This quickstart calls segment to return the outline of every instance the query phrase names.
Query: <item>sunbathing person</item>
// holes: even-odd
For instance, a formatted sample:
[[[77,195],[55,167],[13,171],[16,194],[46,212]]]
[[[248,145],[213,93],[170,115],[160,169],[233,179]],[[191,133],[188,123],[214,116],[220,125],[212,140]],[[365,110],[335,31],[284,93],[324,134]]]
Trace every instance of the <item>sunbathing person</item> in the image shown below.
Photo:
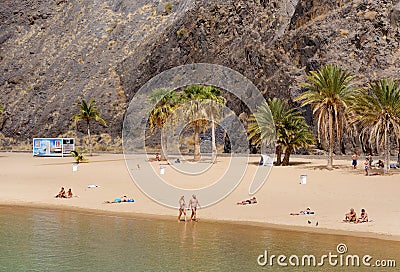
[[[349,213],[346,213],[345,215],[345,219],[342,221],[349,222],[357,222],[357,216],[355,210],[352,208],[351,208]]]
[[[237,205],[243,205],[252,204],[256,204],[257,202],[256,197],[253,197],[253,198],[241,201],[242,202],[237,202]]]
[[[129,202],[134,202],[134,199],[132,198],[128,198],[128,197],[124,195],[125,196],[123,196],[119,198],[115,198],[115,200],[113,201],[104,201],[104,203],[114,203]]]
[[[54,197],[59,198],[66,198],[66,193],[63,186],[62,188],[61,186],[60,192]]]
[[[362,223],[370,221],[368,219],[368,215],[365,210],[366,209],[361,209],[361,214],[357,221],[357,223]]]
[[[71,189],[70,187],[67,193],[67,198],[72,198],[73,196],[73,194]]]
[[[152,162],[157,161],[161,161],[161,160],[160,156],[157,152],[154,158],[150,158],[146,161]]]
[[[308,206],[306,209],[307,210],[303,210],[297,213],[290,213],[290,215],[306,215],[313,214],[316,212],[312,211],[311,210]]]

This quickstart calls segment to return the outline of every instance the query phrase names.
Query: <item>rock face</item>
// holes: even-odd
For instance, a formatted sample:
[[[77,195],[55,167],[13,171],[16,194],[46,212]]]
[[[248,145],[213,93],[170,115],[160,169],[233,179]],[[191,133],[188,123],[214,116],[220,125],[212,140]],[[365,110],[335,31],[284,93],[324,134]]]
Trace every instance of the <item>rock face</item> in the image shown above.
[[[104,133],[116,138],[120,136],[126,107],[139,88],[150,79],[161,72],[179,65],[198,62],[219,64],[238,71],[251,80],[266,97],[277,97],[289,99],[301,91],[299,84],[304,81],[307,73],[329,63],[336,63],[358,75],[361,84],[370,80],[386,77],[399,78],[400,1],[344,0],[230,0],[221,1],[201,0],[164,1],[136,0],[74,1],[4,0],[0,2],[0,103],[5,109],[0,120],[1,133],[18,141],[23,141],[36,137],[55,137],[75,130],[70,117],[76,111],[75,103],[83,99],[95,99],[102,115],[109,125],[105,128],[95,124],[92,131],[97,134]],[[239,115],[244,109],[236,102],[229,105]],[[78,125],[79,137],[85,132],[85,125]]]

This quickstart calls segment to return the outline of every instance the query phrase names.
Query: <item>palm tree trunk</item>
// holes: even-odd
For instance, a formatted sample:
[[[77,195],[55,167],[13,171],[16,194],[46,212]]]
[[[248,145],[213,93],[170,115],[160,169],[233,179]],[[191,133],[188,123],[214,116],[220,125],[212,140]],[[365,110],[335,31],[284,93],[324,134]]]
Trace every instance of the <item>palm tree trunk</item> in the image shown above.
[[[213,118],[212,119],[212,158],[214,159],[217,155],[216,139],[215,132],[215,124]]]
[[[199,161],[201,157],[200,148],[200,121],[196,120],[194,124],[194,159],[195,161]]]
[[[212,126],[212,159],[214,160],[217,154],[216,141],[215,131],[215,127],[213,111],[213,100],[210,100],[210,111]]]
[[[328,115],[329,129],[329,148],[328,157],[327,168],[328,170],[332,170],[333,168],[333,156],[334,142],[333,123],[333,116],[332,109],[330,106]]]
[[[275,166],[276,165],[278,166],[282,164],[281,156],[282,154],[282,149],[281,145],[277,145],[276,147],[276,151],[277,159]]]
[[[284,158],[282,162],[282,166],[286,166],[289,165],[289,160],[292,149],[291,147],[286,147],[285,152]]]
[[[387,120],[386,122],[384,134],[384,149],[385,157],[384,170],[384,174],[388,174],[390,170],[390,156],[388,138],[388,133],[389,125]]]
[[[400,137],[398,140],[398,148],[399,148],[398,152],[400,155]]]
[[[89,141],[89,153],[91,157],[92,155],[92,144],[90,130],[90,121],[87,121],[87,130]]]
[[[399,168],[400,166],[400,139],[399,137],[398,144],[399,149],[398,151],[397,160],[397,164]]]
[[[166,161],[167,159],[166,151],[169,149],[167,149],[168,147],[168,139],[166,137],[162,137],[161,139],[161,143],[160,158],[161,161]],[[161,130],[163,129],[162,127]],[[161,133],[162,135],[162,132]]]

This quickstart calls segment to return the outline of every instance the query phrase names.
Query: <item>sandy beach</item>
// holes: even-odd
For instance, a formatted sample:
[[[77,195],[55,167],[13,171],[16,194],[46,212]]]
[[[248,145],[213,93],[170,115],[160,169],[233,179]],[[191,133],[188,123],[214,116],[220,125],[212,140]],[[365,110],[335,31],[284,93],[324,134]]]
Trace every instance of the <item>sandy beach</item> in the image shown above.
[[[252,224],[284,229],[370,237],[400,241],[400,208],[398,194],[400,190],[400,170],[396,169],[388,176],[365,176],[361,166],[357,170],[352,169],[351,160],[334,160],[335,169],[331,172],[325,169],[326,159],[292,158],[293,165],[286,167],[273,167],[266,183],[256,194],[259,203],[252,205],[236,205],[238,201],[249,198],[248,191],[252,172],[256,171],[258,157],[252,157],[243,180],[231,194],[215,205],[199,209],[198,214],[200,221],[227,221],[227,223]],[[29,153],[2,152],[0,156],[0,205],[16,205],[54,209],[82,209],[89,212],[113,213],[130,216],[141,216],[162,217],[168,220],[176,220],[177,210],[162,206],[145,196],[131,179],[122,154],[99,154],[89,157],[90,162],[79,164],[78,171],[71,171],[74,160],[70,157],[60,158],[34,157]],[[344,215],[352,207],[359,214],[362,207],[366,209],[372,222],[357,224],[342,222]],[[185,181],[167,164],[164,177],[178,186],[185,186]],[[67,191],[70,187],[76,196],[70,199],[59,199],[54,197],[62,185]],[[209,181],[229,159],[225,157],[219,157],[215,165],[218,170],[210,170],[207,175]],[[123,195],[134,198],[135,203],[125,203],[105,204],[104,201],[111,201]],[[316,214],[291,216],[290,213],[306,209],[309,206]],[[157,173],[161,162],[144,162],[152,165]],[[307,184],[300,184],[300,175],[307,175]],[[194,184],[203,186],[200,179]],[[186,196],[187,203],[190,196]]]

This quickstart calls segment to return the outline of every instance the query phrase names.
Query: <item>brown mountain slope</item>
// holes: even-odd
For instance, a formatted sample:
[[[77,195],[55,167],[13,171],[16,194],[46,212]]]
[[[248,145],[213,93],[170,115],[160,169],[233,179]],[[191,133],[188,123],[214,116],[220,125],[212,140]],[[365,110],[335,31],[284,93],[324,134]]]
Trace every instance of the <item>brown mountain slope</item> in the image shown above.
[[[314,1],[302,0],[280,1],[255,0],[217,1],[130,1],[126,0],[90,1],[13,1],[8,0],[0,2],[0,93],[0,102],[5,108],[0,124],[1,134],[22,141],[37,137],[54,137],[74,130],[70,117],[75,111],[73,104],[82,99],[95,98],[102,115],[108,122],[108,128],[94,126],[94,133],[106,133],[115,138],[121,135],[123,117],[127,104],[139,88],[150,79],[164,70],[183,64],[201,62],[220,64],[240,72],[252,81],[266,97],[289,98],[299,92],[299,83],[303,81],[307,72],[327,63],[336,63],[360,75],[360,82],[387,76],[398,78],[399,72],[400,42],[399,23],[400,6],[399,1],[384,1],[358,0],[350,1],[326,0]],[[85,133],[85,127],[80,125],[78,137]],[[236,104],[231,106],[239,114],[241,110]],[[168,12],[168,3],[172,4],[172,9]]]

